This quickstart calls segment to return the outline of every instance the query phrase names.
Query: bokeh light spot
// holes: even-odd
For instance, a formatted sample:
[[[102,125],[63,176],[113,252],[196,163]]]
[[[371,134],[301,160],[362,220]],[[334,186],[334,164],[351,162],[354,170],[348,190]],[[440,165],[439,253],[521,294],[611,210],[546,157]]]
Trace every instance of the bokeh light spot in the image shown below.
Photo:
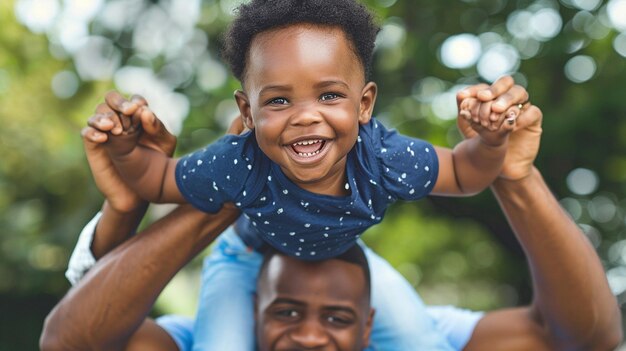
[[[580,9],[588,11],[592,11],[598,8],[602,1],[600,0],[572,0],[572,4]]]
[[[226,83],[228,77],[228,73],[225,67],[220,63],[212,59],[208,58],[201,63],[198,67],[197,72],[197,82],[200,87],[205,91],[210,91],[218,88],[222,86]]]
[[[58,0],[18,0],[15,5],[15,14],[18,20],[29,28],[29,30],[35,33],[42,33],[48,30],[55,23],[55,19],[60,11],[60,6]]]
[[[469,67],[475,64],[481,53],[481,47],[480,40],[475,36],[471,34],[462,34],[453,36],[446,39],[441,47],[441,62],[448,67],[456,69],[460,69]]]
[[[495,44],[487,49],[487,50],[480,59],[477,66],[478,72],[480,76],[489,81],[492,82],[504,75],[514,73],[519,66],[520,59],[519,54],[515,48],[507,44]]]
[[[610,20],[613,25],[617,30],[622,31],[626,31],[626,0],[610,0],[607,6],[607,12]]]
[[[86,81],[97,80],[106,80],[111,78],[119,66],[121,59],[121,53],[108,38],[92,36],[88,40],[76,53],[74,57],[77,71],[82,80]]]
[[[62,99],[66,99],[74,96],[78,89],[80,84],[79,80],[75,73],[71,71],[61,71],[54,76],[51,81],[51,87],[54,94],[58,97]]]
[[[572,218],[576,221],[580,219],[583,212],[583,208],[579,201],[577,199],[571,198],[568,197],[561,200],[560,201],[561,206],[569,213]]]
[[[529,24],[533,38],[542,41],[546,41],[555,37],[560,31],[562,27],[562,20],[560,14],[555,9],[547,8],[536,12],[532,17]]]
[[[596,64],[593,58],[589,56],[583,55],[579,55],[570,59],[566,64],[564,68],[565,74],[568,79],[575,83],[582,83],[587,81],[593,77],[596,71]]]
[[[626,57],[626,33],[622,33],[615,37],[615,38],[613,42],[613,46],[616,52],[620,55],[624,57]]]
[[[591,170],[583,168],[578,168],[571,171],[566,178],[566,182],[568,187],[572,193],[579,195],[588,195],[594,192],[597,188],[599,184],[599,179],[595,172]]]
[[[406,30],[403,24],[397,19],[391,18],[382,26],[381,30],[378,34],[376,40],[376,48],[392,48],[400,46],[405,42],[406,36]]]

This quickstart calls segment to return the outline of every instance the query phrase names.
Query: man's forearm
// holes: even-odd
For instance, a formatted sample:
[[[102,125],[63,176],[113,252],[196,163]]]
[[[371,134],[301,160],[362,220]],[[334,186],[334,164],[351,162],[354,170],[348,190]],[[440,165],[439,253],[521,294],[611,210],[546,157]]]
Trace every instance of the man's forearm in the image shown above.
[[[551,337],[559,346],[581,349],[597,349],[598,344],[621,337],[620,314],[617,304],[608,286],[602,266],[593,248],[578,227],[563,210],[548,188],[538,171],[534,169],[528,177],[517,181],[497,180],[492,188],[521,244],[526,253],[532,273],[535,296],[533,304],[533,310],[549,332]]]
[[[58,350],[117,349],[124,346],[130,336],[143,321],[159,294],[176,272],[235,220],[238,215],[237,210],[225,209],[214,215],[208,215],[193,209],[188,205],[179,208],[135,237],[127,241],[105,256],[90,271],[79,284],[70,291],[47,317],[41,340],[42,350]]]
[[[506,143],[499,146],[491,146],[484,143],[477,137],[463,141],[454,148],[453,153],[453,161],[455,176],[458,186],[462,194],[469,195],[475,194],[480,192],[487,188],[496,178],[501,171],[507,147]]]

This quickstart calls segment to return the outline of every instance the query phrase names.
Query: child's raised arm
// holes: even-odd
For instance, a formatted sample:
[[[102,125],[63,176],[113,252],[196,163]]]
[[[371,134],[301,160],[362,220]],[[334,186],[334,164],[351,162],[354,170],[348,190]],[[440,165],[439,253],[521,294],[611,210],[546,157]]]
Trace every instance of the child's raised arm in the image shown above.
[[[178,160],[170,157],[156,150],[152,144],[143,137],[143,129],[155,128],[159,121],[149,108],[132,100],[128,101],[116,92],[109,92],[105,98],[107,105],[117,113],[107,113],[95,115],[89,122],[89,126],[108,134],[108,139],[105,146],[117,170],[124,180],[139,196],[148,201],[160,203],[167,202],[182,203],[186,202],[178,189],[175,180],[175,169]]]
[[[438,195],[472,195],[480,192],[489,186],[501,171],[502,166],[506,152],[509,133],[515,128],[515,119],[522,112],[518,104],[528,100],[528,94],[523,87],[516,85],[511,77],[507,76],[498,80],[490,87],[483,84],[470,87],[457,94],[457,102],[459,110],[458,125],[463,130],[471,129],[473,137],[465,140],[460,143],[452,150],[440,147],[435,147],[439,161],[439,176],[431,194]]]

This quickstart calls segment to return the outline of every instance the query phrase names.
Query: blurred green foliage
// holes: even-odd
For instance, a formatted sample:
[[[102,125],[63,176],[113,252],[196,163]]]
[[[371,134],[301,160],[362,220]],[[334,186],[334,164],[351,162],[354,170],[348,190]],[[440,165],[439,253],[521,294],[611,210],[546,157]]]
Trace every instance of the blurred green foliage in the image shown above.
[[[179,153],[186,153],[219,137],[233,112],[232,91],[240,86],[234,79],[223,75],[226,69],[218,62],[219,36],[227,24],[234,1],[203,0],[196,15],[173,24],[187,42],[196,42],[194,46],[185,46],[177,38],[156,38],[184,46],[149,54],[137,44],[144,14],[173,15],[177,1],[90,1],[105,9],[82,19],[89,33],[105,39],[108,46],[100,51],[115,66],[108,76],[88,78],[80,69],[79,49],[68,49],[67,44],[78,45],[76,40],[63,41],[60,19],[45,30],[20,17],[19,6],[34,6],[45,19],[51,8],[42,5],[57,3],[57,19],[72,2],[15,0],[0,3],[0,239],[0,350],[33,350],[46,313],[69,287],[62,274],[80,229],[99,207],[102,199],[91,180],[78,133],[107,90],[124,85],[123,77],[112,74],[128,66],[150,69],[158,79],[169,82],[167,93],[183,97],[183,121],[179,136]],[[375,11],[384,27],[375,61],[373,77],[380,89],[376,114],[403,133],[427,139],[435,144],[453,146],[460,138],[448,111],[455,106],[449,92],[463,85],[482,81],[479,60],[459,69],[446,66],[441,47],[449,37],[468,32],[480,40],[483,59],[492,44],[508,44],[519,52],[510,70],[520,84],[527,86],[532,102],[542,108],[545,118],[542,146],[537,165],[572,216],[581,224],[603,259],[613,288],[622,305],[626,298],[626,245],[624,241],[626,198],[626,110],[624,104],[626,73],[626,39],[609,11],[610,1],[446,0],[370,0],[366,3]],[[363,237],[372,247],[398,268],[429,303],[452,304],[481,310],[529,302],[531,296],[524,258],[492,196],[486,193],[470,199],[436,199],[392,206],[382,224],[373,228]],[[545,16],[537,19],[535,34],[516,35],[515,17],[542,13],[557,14],[561,21],[552,35]],[[113,3],[129,5],[123,10],[133,14],[117,29],[102,16],[115,14]],[[580,56],[593,62],[591,77],[575,83],[590,65],[575,65],[571,59]],[[202,50],[183,63],[185,51]],[[583,173],[571,171],[584,167]],[[196,269],[190,273],[197,280]]]

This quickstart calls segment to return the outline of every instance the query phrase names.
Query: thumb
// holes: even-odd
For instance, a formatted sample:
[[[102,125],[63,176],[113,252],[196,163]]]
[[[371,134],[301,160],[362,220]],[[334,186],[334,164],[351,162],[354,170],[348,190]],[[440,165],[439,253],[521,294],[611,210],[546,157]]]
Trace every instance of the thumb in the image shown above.
[[[516,120],[516,129],[522,129],[535,126],[541,127],[541,124],[543,116],[540,109],[533,105],[530,105],[524,108],[526,109],[520,113]]]

